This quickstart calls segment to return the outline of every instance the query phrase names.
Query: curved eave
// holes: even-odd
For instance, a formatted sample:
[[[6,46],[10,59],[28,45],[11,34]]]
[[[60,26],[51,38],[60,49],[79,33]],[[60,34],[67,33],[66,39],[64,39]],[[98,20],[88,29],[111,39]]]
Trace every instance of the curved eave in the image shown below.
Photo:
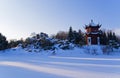
[[[93,26],[89,25],[91,26],[87,26],[87,25],[83,28],[87,29],[88,28],[100,28],[101,26],[102,25]]]

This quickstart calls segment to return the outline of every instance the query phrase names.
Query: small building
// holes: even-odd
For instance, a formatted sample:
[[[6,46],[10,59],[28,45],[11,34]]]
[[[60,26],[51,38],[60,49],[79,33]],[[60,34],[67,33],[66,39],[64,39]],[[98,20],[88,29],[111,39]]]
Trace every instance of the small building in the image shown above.
[[[94,23],[92,19],[91,22],[87,25],[85,25],[86,33],[86,44],[89,45],[100,45],[100,35],[101,33],[99,29],[101,26],[102,25],[96,24]]]

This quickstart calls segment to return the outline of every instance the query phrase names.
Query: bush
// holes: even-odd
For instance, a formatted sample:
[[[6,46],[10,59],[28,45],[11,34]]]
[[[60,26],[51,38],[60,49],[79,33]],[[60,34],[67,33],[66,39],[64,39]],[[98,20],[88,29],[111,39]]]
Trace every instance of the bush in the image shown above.
[[[18,46],[18,45],[23,43],[23,40],[10,40],[9,44],[8,45],[9,48],[13,48]]]
[[[54,44],[49,40],[45,39],[41,39],[40,42],[41,48],[44,48],[42,49],[47,50],[52,49],[52,47]]]

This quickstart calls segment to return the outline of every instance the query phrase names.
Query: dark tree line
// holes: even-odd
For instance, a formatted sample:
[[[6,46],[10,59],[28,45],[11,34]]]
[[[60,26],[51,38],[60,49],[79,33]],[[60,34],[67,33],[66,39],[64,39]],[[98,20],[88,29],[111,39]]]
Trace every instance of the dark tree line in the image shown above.
[[[83,33],[80,29],[78,32],[72,29],[72,27],[70,27],[68,31],[69,32],[66,32],[62,31],[57,33],[54,37],[54,38],[62,40],[60,39],[64,40],[67,40],[71,43],[82,45],[85,45],[85,33]],[[120,37],[119,37],[115,34],[116,33],[110,30],[101,30],[100,43],[102,45],[113,45],[114,46],[120,44]]]
[[[85,40],[84,33],[80,30],[76,31],[72,29],[72,28],[71,26],[67,32],[63,31],[58,32],[55,36],[54,34],[54,38],[62,40],[67,40],[71,43],[80,45],[84,45],[85,44]]]
[[[120,42],[120,38],[115,34],[116,33],[110,30],[104,31],[106,30],[102,30],[101,32],[101,36],[100,41],[102,45],[105,45],[116,46],[114,47],[119,46]]]
[[[85,38],[84,33],[80,30],[78,30],[78,32],[72,29],[72,27],[70,27],[68,33],[68,38],[67,38],[69,42],[76,44],[83,45],[85,44]]]
[[[16,47],[20,44],[23,44],[24,42],[22,39],[20,40],[10,40],[8,44],[8,48],[12,48]]]
[[[45,33],[35,34],[31,37],[29,37],[24,40],[20,39],[22,40],[13,40],[7,41],[5,36],[0,33],[0,50],[4,50],[4,49],[16,47],[20,44],[22,44],[22,46],[23,48],[27,46],[32,44],[35,48],[36,48],[40,47],[45,49],[47,48],[45,47],[50,48],[55,44],[60,43],[64,44],[67,43],[69,46],[69,43],[72,43],[76,45],[81,45],[79,46],[85,45],[85,33],[84,33],[80,30],[76,31],[72,29],[72,28],[71,26],[67,32],[65,31],[61,31],[51,37],[50,37]],[[103,45],[109,45],[117,47],[116,46],[116,45],[120,44],[120,37],[117,36],[114,32],[109,30],[110,31],[106,30],[108,31],[105,30],[101,30],[100,44],[101,43]],[[62,42],[62,41],[66,41],[66,42]],[[55,40],[57,39],[58,41]]]

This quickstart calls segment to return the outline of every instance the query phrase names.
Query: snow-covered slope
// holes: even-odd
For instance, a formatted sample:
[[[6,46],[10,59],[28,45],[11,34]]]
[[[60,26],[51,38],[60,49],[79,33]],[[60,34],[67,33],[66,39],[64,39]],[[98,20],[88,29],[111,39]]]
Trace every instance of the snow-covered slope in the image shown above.
[[[4,51],[5,52],[1,51],[0,54],[0,78],[120,78],[120,55],[116,54],[118,55],[92,55],[84,53],[84,49],[76,48],[73,50],[57,50],[55,54],[52,54],[52,51],[42,51],[39,53],[31,52],[27,52],[24,50],[20,48],[15,48],[17,49],[12,49]]]

